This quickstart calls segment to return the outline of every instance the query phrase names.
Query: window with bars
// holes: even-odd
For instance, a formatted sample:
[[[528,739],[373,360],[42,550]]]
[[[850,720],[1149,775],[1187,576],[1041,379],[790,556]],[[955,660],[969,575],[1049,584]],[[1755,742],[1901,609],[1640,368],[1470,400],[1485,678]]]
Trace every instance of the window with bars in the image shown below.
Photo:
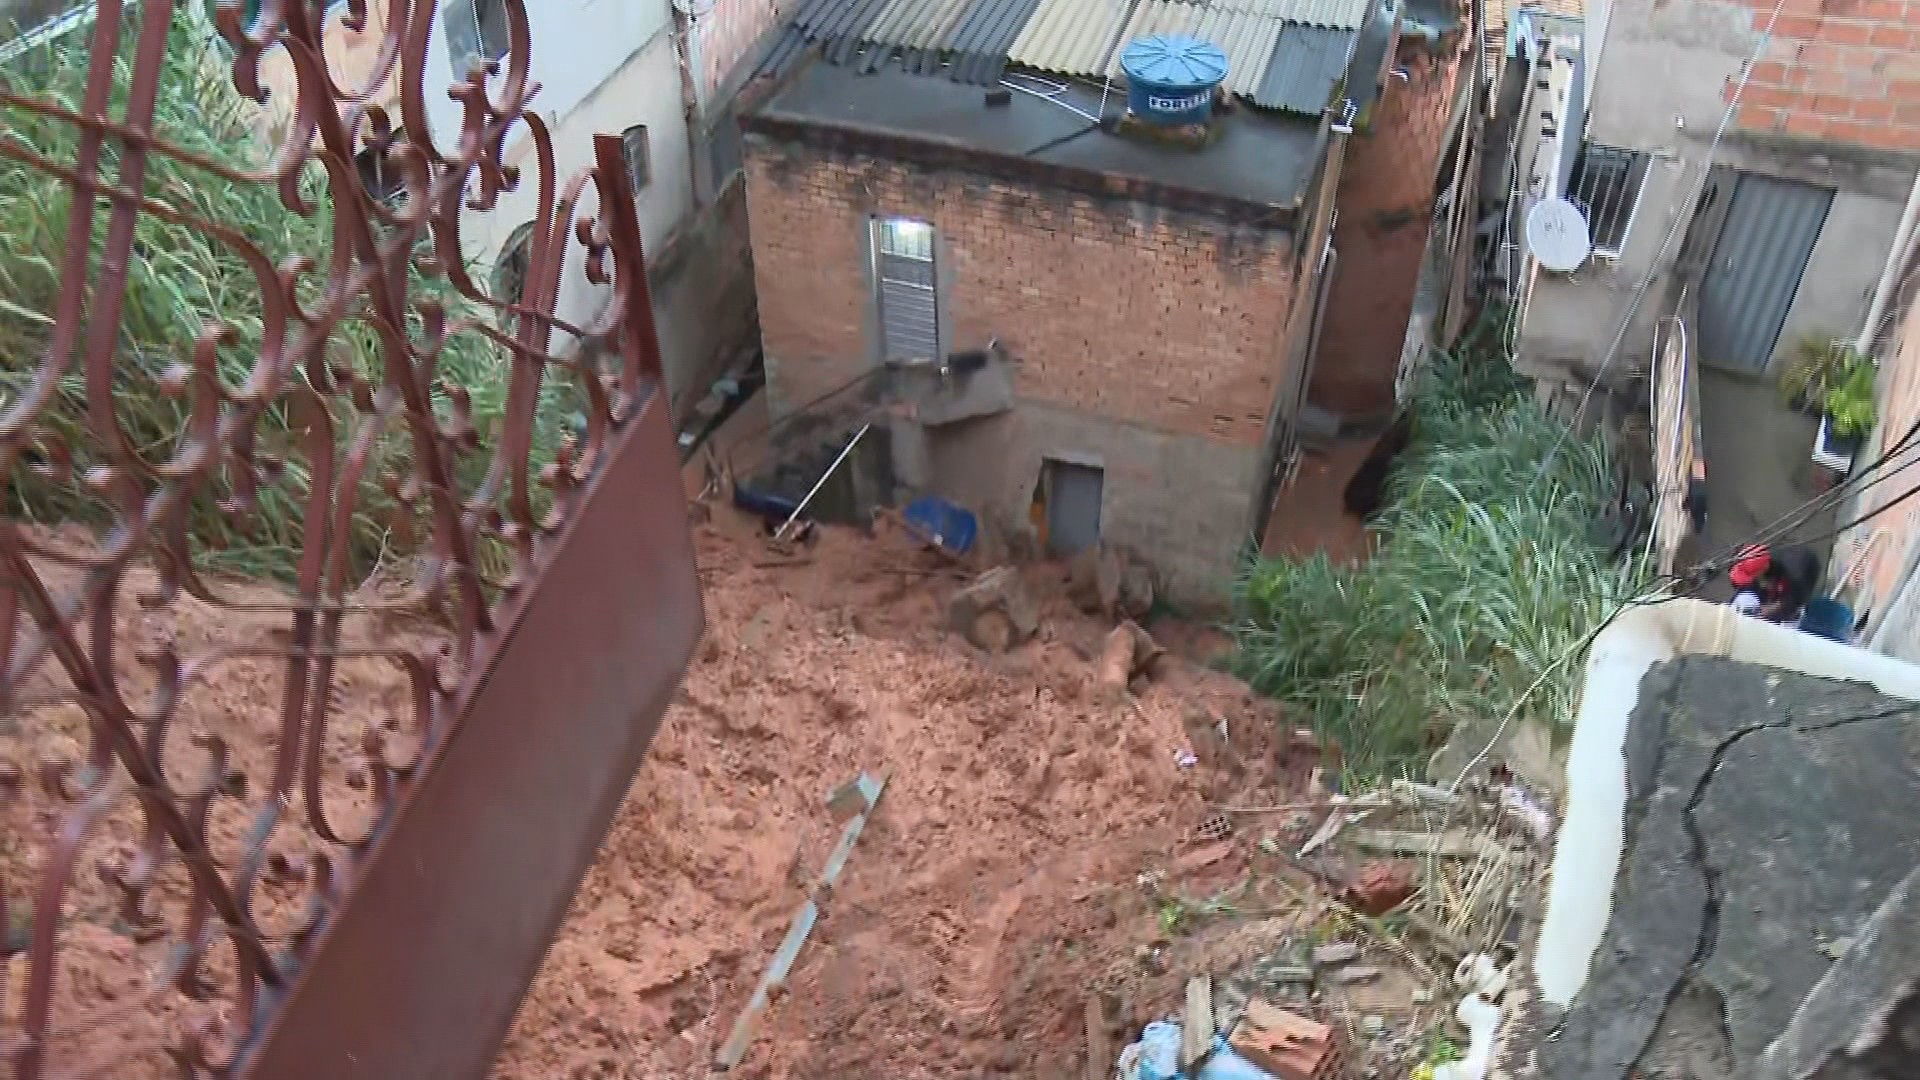
[[[623,150],[631,188],[636,194],[645,189],[650,181],[651,175],[650,146],[649,133],[646,125],[636,125],[626,129],[622,136]]]
[[[509,50],[509,31],[504,0],[447,0],[442,16],[453,75],[463,80],[476,66],[503,59]]]
[[[902,218],[876,218],[872,223],[880,343],[883,359],[933,359],[938,356],[939,328],[934,228],[926,222]]]
[[[1595,253],[1604,256],[1618,256],[1623,249],[1646,178],[1649,158],[1646,153],[1586,142],[1576,158],[1566,197],[1577,206],[1586,217],[1591,245]]]

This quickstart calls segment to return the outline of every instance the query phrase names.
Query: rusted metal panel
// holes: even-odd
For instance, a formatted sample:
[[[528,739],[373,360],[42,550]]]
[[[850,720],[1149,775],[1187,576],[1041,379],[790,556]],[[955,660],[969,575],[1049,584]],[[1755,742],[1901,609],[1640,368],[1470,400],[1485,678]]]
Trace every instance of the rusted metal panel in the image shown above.
[[[118,1056],[167,1057],[179,1077],[445,1077],[481,1075],[645,749],[700,630],[699,609],[634,199],[619,136],[596,137],[591,166],[562,176],[534,98],[524,0],[504,0],[504,56],[453,92],[464,101],[459,132],[430,129],[422,77],[437,4],[349,0],[331,19],[380,45],[342,86],[325,4],[226,1],[216,10],[228,51],[183,58],[174,0],[100,0],[82,47],[53,54],[36,92],[78,83],[67,105],[0,83],[0,166],[66,210],[56,273],[40,296],[9,296],[0,468],[12,496],[86,509],[92,529],[50,533],[19,513],[0,517],[0,710],[32,724],[54,709],[82,728],[74,760],[45,762],[38,790],[7,779],[7,796],[32,800],[0,896],[33,895],[32,912],[0,905],[0,925],[26,914],[24,999],[0,1002],[0,1068],[13,1080],[111,1074]],[[512,295],[491,296],[467,275],[460,218],[519,183],[538,191],[527,266]],[[205,157],[210,141],[242,140],[259,114],[226,115],[221,98],[175,98],[162,79],[200,87],[217,63],[246,100],[267,98],[263,62],[271,53],[294,69],[264,169]],[[127,928],[126,943],[89,949],[144,976],[83,1007],[62,1005],[64,942],[81,901]],[[202,567],[251,528],[284,529],[287,583],[214,579]],[[577,326],[553,314],[569,266],[612,294],[596,322]],[[221,199],[312,225],[289,251],[266,251]],[[396,679],[382,719],[349,712],[353,665],[378,666]],[[405,178],[405,199],[375,198],[355,165],[366,154]],[[151,339],[157,287],[199,337]],[[136,1011],[157,1015],[139,1044],[92,1034]],[[154,432],[126,405],[140,393],[180,405]],[[202,295],[176,266],[204,254],[223,283]],[[239,664],[244,692],[212,692],[213,677]],[[501,160],[510,134],[532,144],[518,170]],[[109,859],[87,847],[103,831],[117,838]],[[398,83],[391,108],[369,106],[370,95]],[[186,613],[200,620],[188,636],[165,630]],[[157,245],[172,258],[131,273]]]
[[[476,687],[458,733],[376,843],[348,899],[243,1072],[261,1080],[450,1080],[483,1076],[657,727],[701,625],[700,603],[663,396],[654,396],[628,427],[520,612],[509,613],[510,632],[487,679]]]

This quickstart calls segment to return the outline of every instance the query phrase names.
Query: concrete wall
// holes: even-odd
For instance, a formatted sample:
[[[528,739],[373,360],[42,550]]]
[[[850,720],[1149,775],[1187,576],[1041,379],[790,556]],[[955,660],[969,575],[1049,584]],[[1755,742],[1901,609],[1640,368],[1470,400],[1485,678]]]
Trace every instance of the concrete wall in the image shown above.
[[[1001,416],[930,430],[928,440],[932,471],[941,493],[981,513],[992,536],[1016,550],[1035,551],[1038,536],[1027,516],[1047,458],[1102,468],[1104,475],[1101,516],[1101,538],[1136,551],[1154,565],[1166,594],[1178,603],[1207,607],[1220,603],[1254,528],[1254,497],[1264,481],[1260,448],[1138,426],[1026,398]]]
[[[1286,229],[1233,226],[1215,218],[1118,199],[1098,200],[957,171],[931,170],[749,134],[746,173],[769,402],[776,416],[855,377],[877,362],[869,232],[873,215],[898,215],[929,221],[936,228],[943,350],[978,348],[997,337],[1015,360],[1017,407],[1013,415],[937,429],[930,452],[932,484],[1015,530],[1025,520],[1042,456],[1057,450],[1106,463],[1109,539],[1133,544],[1190,598],[1223,595],[1237,547],[1250,533],[1262,482],[1270,406],[1296,373],[1289,327],[1302,247]]]
[[[1667,273],[1680,246],[1704,172],[1711,163],[1834,188],[1833,206],[1783,330],[1776,359],[1807,334],[1850,335],[1858,329],[1920,159],[1878,147],[1735,128],[1708,154],[1743,65],[1758,50],[1766,63],[1784,54],[1798,56],[1814,46],[1785,37],[1762,49],[1756,18],[1763,21],[1772,8],[1716,0],[1679,4],[1656,0],[1613,0],[1606,24],[1605,50],[1595,78],[1587,131],[1590,141],[1653,154],[1641,201],[1619,260],[1592,260],[1574,275],[1541,275],[1534,284],[1519,337],[1520,362],[1536,375],[1553,375],[1574,367],[1595,368],[1601,363],[1641,282]],[[1643,302],[1625,333],[1615,371],[1645,371],[1659,309]],[[1885,67],[1879,77],[1886,88],[1897,85]],[[1647,295],[1660,296],[1658,280]]]

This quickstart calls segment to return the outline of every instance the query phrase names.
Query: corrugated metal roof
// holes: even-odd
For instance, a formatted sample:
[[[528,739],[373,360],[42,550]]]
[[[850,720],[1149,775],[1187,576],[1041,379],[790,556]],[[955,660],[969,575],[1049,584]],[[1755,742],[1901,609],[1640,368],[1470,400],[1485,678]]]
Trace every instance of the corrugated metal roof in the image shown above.
[[[1319,115],[1330,102],[1334,87],[1342,80],[1354,55],[1359,36],[1359,31],[1287,24],[1276,44],[1261,81],[1251,95],[1255,105],[1310,115]]]
[[[1041,0],[974,0],[947,43],[951,58],[950,75],[953,80],[991,85],[998,82],[1007,66],[1009,52],[1016,38],[1031,19]]]
[[[971,0],[888,0],[862,36],[868,41],[916,49],[941,48],[966,12]]]
[[[1277,19],[1246,12],[1197,5],[1171,0],[1142,0],[1120,40],[1129,42],[1157,34],[1180,34],[1212,43],[1226,53],[1228,61],[1226,87],[1237,95],[1250,96],[1261,83],[1285,23]],[[1110,61],[1106,74],[1116,78],[1122,75],[1117,54]]]
[[[1126,0],[1041,0],[1040,4],[1015,40],[1009,52],[1011,62],[1040,70],[1073,75],[1092,75],[1103,71],[1122,27],[1128,17],[1130,5]]]
[[[1379,0],[1215,0],[1207,6],[1252,13],[1306,25],[1338,29],[1359,29],[1364,23],[1370,10]]]

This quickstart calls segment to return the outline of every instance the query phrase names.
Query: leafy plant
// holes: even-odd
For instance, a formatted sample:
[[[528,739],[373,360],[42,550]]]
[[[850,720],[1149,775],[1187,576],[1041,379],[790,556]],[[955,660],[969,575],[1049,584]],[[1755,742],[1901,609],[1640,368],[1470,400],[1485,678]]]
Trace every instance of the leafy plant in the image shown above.
[[[1160,900],[1156,906],[1156,922],[1161,935],[1168,937],[1184,934],[1189,928],[1191,921],[1191,913],[1185,903],[1177,898],[1167,897]]]
[[[1861,358],[1850,364],[1842,378],[1827,392],[1824,403],[1833,431],[1842,438],[1859,438],[1869,433],[1877,420],[1877,406],[1875,398],[1877,370],[1871,361]]]
[[[189,400],[166,392],[164,373],[190,360],[196,340],[210,321],[231,327],[232,339],[218,351],[219,375],[229,388],[242,386],[265,346],[265,314],[259,281],[241,255],[208,231],[146,214],[137,223],[116,354],[114,407],[133,448],[153,465],[168,461],[184,437]],[[53,327],[66,251],[71,192],[65,180],[9,157],[0,160],[0,343],[0,403],[16,399],[35,379]],[[319,165],[309,165],[298,181],[311,213],[289,211],[272,186],[240,181],[152,152],[146,157],[146,194],[244,234],[276,266],[298,255],[319,261],[320,269],[300,277],[293,288],[303,304],[317,303],[334,238],[333,202],[359,193],[327,190],[329,181]],[[313,467],[284,407],[275,407],[259,422],[261,450],[288,458],[277,475],[262,483],[256,505],[238,519],[221,506],[235,490],[226,475],[186,509],[195,560],[206,568],[288,577],[303,540]],[[197,19],[183,9],[169,33],[153,123],[157,137],[230,170],[258,169],[267,149],[257,140],[258,106],[238,96]],[[456,334],[439,356],[434,406],[445,420],[452,414],[448,388],[466,392],[474,426],[483,437],[499,429],[511,359],[480,333]],[[390,530],[398,516],[380,478],[407,475],[412,449],[405,433],[379,439],[346,540],[355,574],[401,552]],[[56,38],[9,63],[0,78],[69,110],[78,110],[90,68],[92,36],[83,30]],[[28,520],[98,522],[111,511],[84,483],[18,466],[6,479],[6,512]],[[70,447],[76,477],[96,463],[86,389],[76,364],[57,385],[55,398],[40,417],[44,445]],[[71,165],[79,153],[80,131],[68,122],[18,108],[0,107],[0,124],[10,137],[53,162]],[[327,355],[379,385],[385,378],[383,354],[371,312],[357,309],[335,330]],[[536,467],[550,458],[564,436],[569,386],[548,378],[536,421]],[[446,282],[414,272],[411,296],[438,300],[456,320],[476,313]],[[457,487],[469,493],[488,467],[485,452],[467,453],[455,462]],[[115,63],[112,114],[124,114],[132,57],[120,55]],[[103,202],[96,210],[90,243],[97,268],[111,216]],[[402,330],[420,340],[426,331],[416,313]],[[356,434],[352,423],[338,423],[340,449]],[[130,53],[136,34],[121,34],[123,52]],[[104,173],[117,174],[110,142]]]
[[[1321,554],[1303,560],[1261,559],[1249,562],[1237,584],[1233,668],[1257,689],[1305,711],[1322,737],[1339,742],[1349,772],[1375,776],[1407,768],[1462,719],[1504,716],[1518,704],[1521,718],[1539,718],[1562,732],[1571,729],[1578,667],[1564,666],[1522,702],[1538,675],[1581,641],[1619,602],[1637,593],[1646,573],[1637,560],[1614,564],[1589,529],[1613,496],[1613,470],[1599,441],[1575,437],[1536,404],[1499,351],[1478,355],[1438,356],[1415,393],[1416,436],[1389,481],[1390,504],[1372,522],[1379,549],[1360,566],[1335,565]]]
[[[1807,403],[1817,408],[1824,403],[1829,392],[1844,380],[1847,372],[1864,358],[1842,339],[1809,334],[1799,341],[1792,356],[1779,376],[1779,388],[1785,401],[1794,408]]]

